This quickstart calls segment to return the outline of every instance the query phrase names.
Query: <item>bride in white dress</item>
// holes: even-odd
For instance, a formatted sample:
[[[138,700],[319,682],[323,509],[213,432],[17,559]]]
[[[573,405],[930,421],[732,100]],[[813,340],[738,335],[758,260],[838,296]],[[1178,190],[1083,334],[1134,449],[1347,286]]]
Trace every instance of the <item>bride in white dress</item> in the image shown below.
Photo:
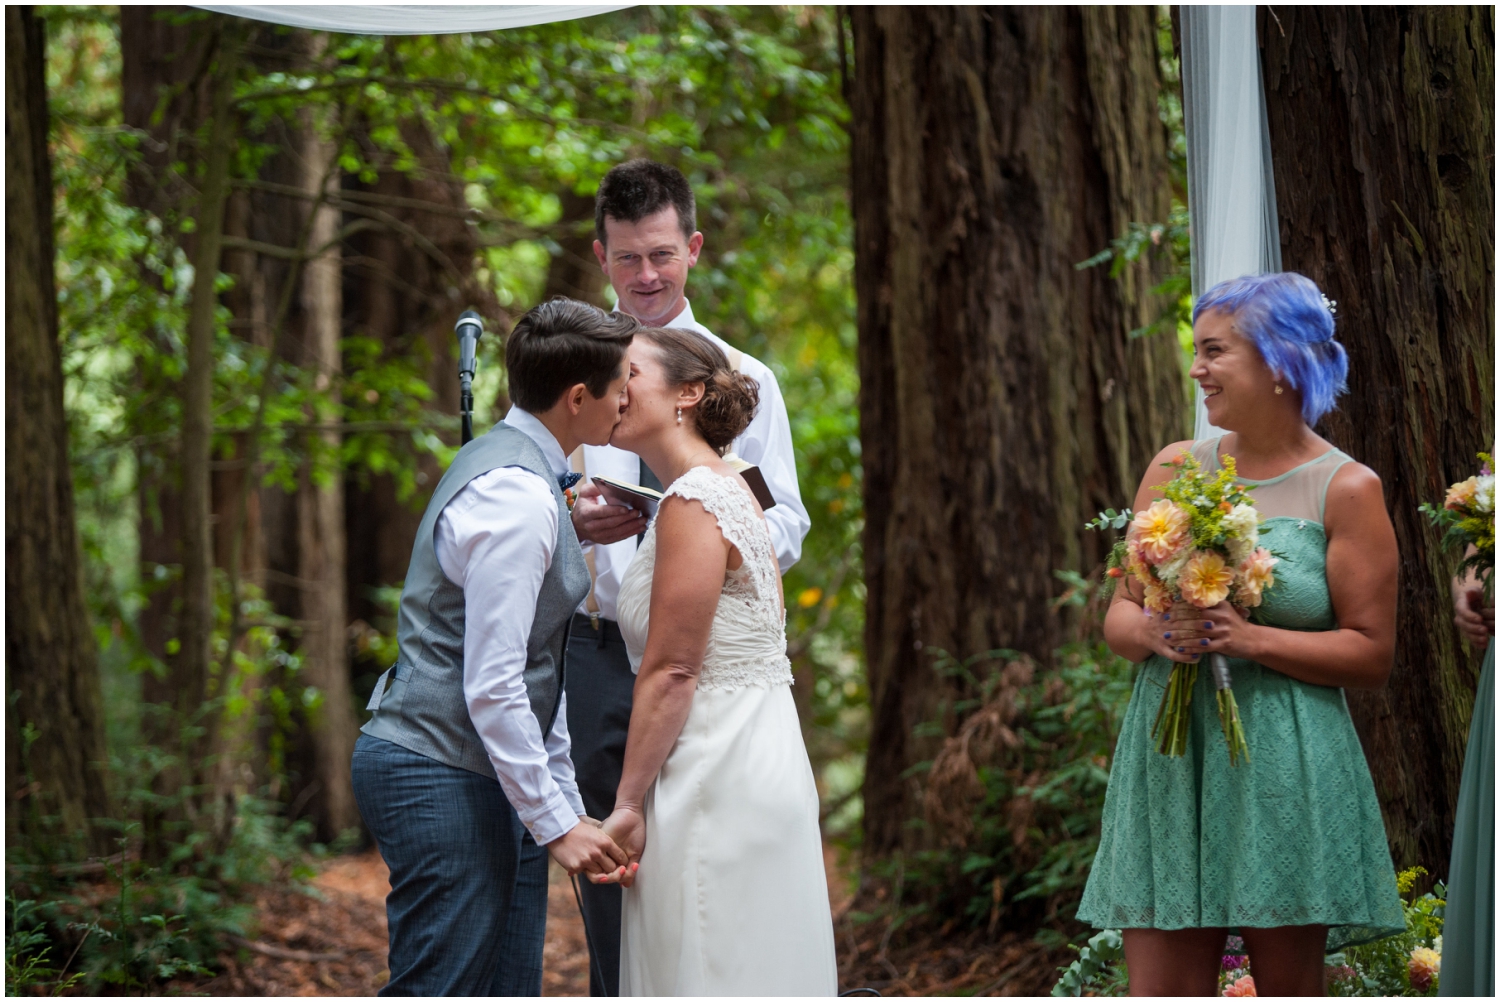
[[[629,404],[611,442],[639,454],[669,488],[620,587],[619,625],[638,675],[622,779],[606,829],[637,862],[623,874],[620,995],[837,995],[836,959],[821,845],[818,796],[790,689],[792,678],[786,651],[784,603],[774,551],[761,509],[743,480],[720,456],[755,413],[757,386],[733,370],[717,346],[690,331],[642,329],[630,350]]]

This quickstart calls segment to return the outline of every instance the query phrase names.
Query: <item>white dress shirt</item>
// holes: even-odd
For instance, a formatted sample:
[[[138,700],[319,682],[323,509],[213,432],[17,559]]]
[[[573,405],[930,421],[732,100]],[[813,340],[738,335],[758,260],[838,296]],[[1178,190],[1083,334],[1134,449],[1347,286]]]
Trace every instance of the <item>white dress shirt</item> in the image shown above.
[[[810,518],[801,499],[787,409],[775,376],[769,366],[745,354],[740,370],[759,384],[759,406],[748,428],[729,446],[741,459],[759,467],[776,504],[765,513],[781,572],[785,572],[799,560],[802,542],[811,527]],[[638,546],[636,536],[605,546],[590,543],[596,575],[594,595],[601,617],[616,621],[619,586]],[[608,445],[584,447],[585,472],[590,476],[596,473],[629,483],[639,483],[640,460],[635,454]],[[685,301],[684,310],[671,320],[658,326],[693,330],[728,352],[732,347],[695,320],[690,304]]]
[[[545,740],[531,706],[523,678],[537,598],[557,546],[558,510],[550,486],[537,475],[521,467],[503,467],[473,479],[452,498],[439,517],[435,533],[436,556],[446,578],[463,588],[465,597],[464,692],[469,713],[506,796],[537,843],[542,846],[570,832],[584,812],[571,760],[565,693],[561,693],[555,724]],[[567,460],[552,433],[531,414],[513,407],[504,420],[537,443],[555,473],[567,472]]]

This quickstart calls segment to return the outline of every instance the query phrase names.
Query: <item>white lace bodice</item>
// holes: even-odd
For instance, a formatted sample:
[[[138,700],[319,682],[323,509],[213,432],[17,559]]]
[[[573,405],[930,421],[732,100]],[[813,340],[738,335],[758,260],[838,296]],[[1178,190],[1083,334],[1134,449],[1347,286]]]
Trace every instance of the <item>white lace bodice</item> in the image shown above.
[[[748,492],[733,478],[721,476],[707,467],[695,467],[673,482],[665,493],[700,502],[716,519],[722,535],[739,550],[743,560],[739,569],[726,572],[698,685],[699,689],[721,689],[788,684],[793,680],[786,652],[785,618],[778,587],[779,570],[768,529]],[[638,671],[644,653],[649,625],[651,589],[656,555],[656,527],[653,519],[622,581],[618,601],[619,625],[634,669]]]

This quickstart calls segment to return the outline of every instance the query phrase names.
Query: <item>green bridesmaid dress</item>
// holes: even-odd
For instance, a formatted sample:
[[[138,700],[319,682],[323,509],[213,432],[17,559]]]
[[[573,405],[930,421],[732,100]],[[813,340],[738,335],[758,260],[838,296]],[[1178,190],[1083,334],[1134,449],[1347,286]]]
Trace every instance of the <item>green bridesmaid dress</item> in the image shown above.
[[[1493,997],[1495,968],[1494,883],[1495,839],[1495,790],[1494,643],[1492,639],[1486,654],[1478,687],[1464,763],[1448,877],[1439,990],[1441,996],[1470,996]]]
[[[1329,951],[1403,932],[1405,921],[1376,794],[1342,689],[1304,683],[1255,662],[1230,658],[1229,664],[1249,750],[1249,760],[1231,767],[1218,717],[1211,672],[1203,665],[1193,693],[1188,752],[1179,758],[1157,753],[1151,731],[1173,664],[1155,655],[1141,665],[1118,740],[1104,807],[1101,839],[1077,917],[1099,928],[1177,929],[1327,925]],[[1328,482],[1349,456],[1334,450],[1275,479],[1246,480],[1263,518],[1260,543],[1278,557],[1274,586],[1266,591],[1255,621],[1285,629],[1323,631],[1337,628],[1325,576],[1327,542],[1321,521]],[[1196,443],[1192,452],[1210,475],[1219,470],[1218,439]]]

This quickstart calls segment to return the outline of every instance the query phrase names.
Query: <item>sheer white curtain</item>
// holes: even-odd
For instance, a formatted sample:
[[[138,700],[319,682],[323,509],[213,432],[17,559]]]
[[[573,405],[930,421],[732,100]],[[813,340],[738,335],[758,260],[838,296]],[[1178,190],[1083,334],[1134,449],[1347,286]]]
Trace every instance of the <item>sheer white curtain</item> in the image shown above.
[[[1192,229],[1192,288],[1196,296],[1221,281],[1243,275],[1282,270],[1269,137],[1253,6],[1184,6],[1180,8],[1184,118],[1188,158],[1189,209]],[[1207,421],[1202,392],[1197,390],[1195,438],[1201,439],[1221,433]]]
[[[565,5],[193,5],[205,10],[257,20],[303,28],[355,34],[418,35],[485,31],[580,18],[626,8],[634,4]]]

